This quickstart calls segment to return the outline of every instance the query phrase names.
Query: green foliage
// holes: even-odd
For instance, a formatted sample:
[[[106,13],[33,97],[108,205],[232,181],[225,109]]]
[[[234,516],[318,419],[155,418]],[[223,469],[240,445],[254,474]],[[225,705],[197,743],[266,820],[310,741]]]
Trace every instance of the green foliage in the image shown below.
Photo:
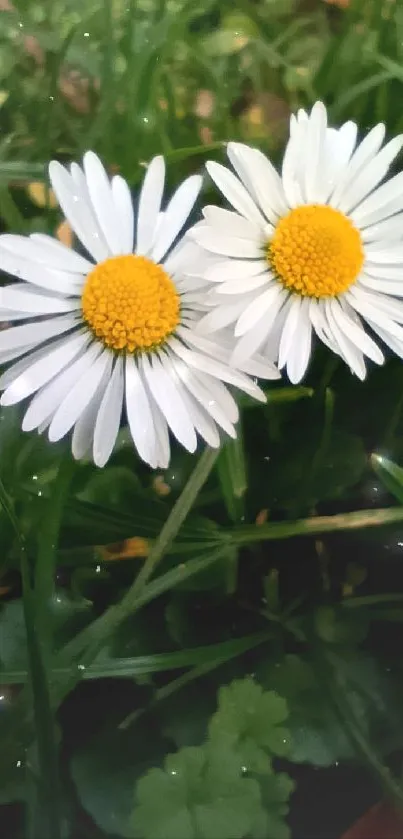
[[[137,805],[132,817],[133,835],[147,839],[193,839],[201,838],[238,839],[249,835],[256,836],[256,825],[265,817],[261,806],[259,785],[256,780],[242,777],[242,769],[232,751],[205,747],[196,747],[182,749],[177,755],[167,757],[163,770],[152,769],[137,785]]]
[[[313,656],[289,654],[282,659],[263,665],[260,674],[263,685],[279,692],[286,700],[290,712],[287,724],[290,735],[290,759],[297,763],[309,763],[315,766],[331,766],[341,760],[352,759],[356,756],[356,745],[351,738],[334,700],[338,690],[335,678],[330,684],[323,664]],[[387,752],[401,742],[401,734],[398,709],[401,701],[401,687],[392,687],[381,668],[371,657],[360,653],[354,654],[345,648],[337,658],[337,671],[343,674],[343,693],[360,722],[361,727],[368,742],[375,737],[380,749]]]
[[[218,709],[209,726],[209,736],[218,742],[222,738],[230,743],[238,755],[241,763],[249,772],[262,774],[270,772],[269,755],[283,757],[289,752],[288,730],[281,725],[288,717],[288,710],[284,699],[273,692],[266,692],[251,678],[235,682],[220,689]]]
[[[269,756],[284,753],[283,743],[288,737],[287,731],[278,725],[287,718],[287,709],[283,700],[275,694],[265,692],[249,678],[222,688],[219,694],[219,707],[210,722],[206,744],[198,747],[186,747],[166,758],[163,769],[152,769],[138,781],[136,789],[136,805],[131,819],[132,835],[149,839],[196,839],[200,837],[204,839],[242,839],[247,836],[259,838],[269,835],[275,839],[285,839],[289,834],[284,818],[293,784],[286,775],[273,773]]]

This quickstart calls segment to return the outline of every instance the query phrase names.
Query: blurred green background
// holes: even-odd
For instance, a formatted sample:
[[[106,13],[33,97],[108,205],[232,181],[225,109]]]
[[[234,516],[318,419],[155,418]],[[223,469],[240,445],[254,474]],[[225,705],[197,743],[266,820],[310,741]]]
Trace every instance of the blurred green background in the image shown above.
[[[403,376],[401,360],[393,357],[361,383],[320,346],[302,388],[290,388],[286,382],[270,387],[267,406],[245,404],[237,440],[223,447],[217,465],[169,554],[145,609],[123,624],[83,674],[77,667],[76,638],[126,591],[194,467],[194,457],[175,447],[169,469],[156,476],[138,460],[123,431],[111,462],[103,471],[63,458],[69,444],[50,445],[42,436],[22,434],[20,407],[0,412],[0,806],[0,836],[15,839],[96,839],[139,836],[138,827],[128,827],[136,780],[173,750],[186,776],[187,747],[199,746],[209,728],[211,740],[231,723],[242,727],[245,690],[259,721],[247,755],[263,761],[262,802],[273,823],[253,823],[255,798],[245,799],[246,827],[230,822],[240,837],[283,839],[304,835],[337,837],[386,789],[401,804],[403,670],[401,657],[403,509]],[[362,132],[382,120],[391,136],[403,130],[403,0],[26,0],[0,0],[0,230],[54,232],[66,243],[73,241],[46,181],[48,159],[77,160],[90,147],[135,187],[153,154],[165,153],[171,183],[202,167],[208,157],[222,158],[225,141],[243,138],[280,161],[291,111],[323,99],[335,124],[353,118]],[[169,761],[163,779],[156,773],[142,791],[143,839],[155,839],[154,808],[164,781],[162,821],[170,807]],[[32,665],[32,640],[27,633],[27,603],[57,660],[45,656],[43,671]],[[241,775],[230,782],[234,803],[248,780]],[[288,825],[285,820],[292,783],[277,768],[284,769],[296,783]],[[45,685],[54,703],[31,705]],[[286,712],[286,737],[274,730]],[[273,697],[273,687],[288,705],[285,712]],[[221,685],[234,682],[231,704]],[[53,593],[50,611],[42,577]],[[265,694],[246,678],[253,671]],[[223,823],[220,839],[228,839],[228,823]],[[269,757],[277,761],[268,781]],[[233,770],[232,757],[219,777]],[[40,649],[42,636],[32,633]]]
[[[236,0],[202,0],[62,0],[0,0],[0,100],[2,129],[0,139],[0,213],[4,225],[11,228],[44,227],[44,219],[32,218],[43,201],[43,191],[34,185],[43,178],[43,165],[52,157],[76,159],[88,148],[95,149],[112,169],[118,170],[133,183],[140,177],[139,165],[158,151],[184,166],[175,168],[176,177],[181,177],[181,168],[194,168],[209,153],[229,138],[244,138],[276,155],[286,135],[289,111],[323,98],[335,120],[354,118],[363,128],[383,120],[392,134],[403,129],[401,98],[403,75],[403,7],[399,0]],[[27,195],[20,192],[28,182],[34,182]]]

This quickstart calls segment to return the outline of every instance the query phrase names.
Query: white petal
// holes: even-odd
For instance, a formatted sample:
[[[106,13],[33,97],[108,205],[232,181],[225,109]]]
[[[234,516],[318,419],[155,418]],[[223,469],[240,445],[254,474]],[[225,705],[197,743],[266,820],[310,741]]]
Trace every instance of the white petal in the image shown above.
[[[292,299],[290,306],[283,328],[280,341],[278,365],[280,369],[287,364],[288,357],[295,342],[299,341],[298,334],[300,310],[302,303],[302,298],[296,294]]]
[[[104,350],[98,357],[89,369],[82,374],[60,405],[53,417],[52,421],[49,428],[49,441],[54,442],[60,440],[68,433],[86,409],[94,397],[106,370],[110,364],[111,358],[110,351]]]
[[[50,421],[62,402],[70,392],[84,372],[90,369],[95,361],[101,353],[103,347],[94,343],[51,381],[39,390],[30,403],[23,420],[22,427],[23,431],[29,431],[42,425],[46,420]]]
[[[25,312],[17,312],[13,310],[7,309],[0,309],[0,323],[4,323],[9,324],[14,321],[27,320],[32,319],[32,314]]]
[[[283,326],[292,298],[285,290],[280,288],[280,292],[272,302],[270,309],[260,321],[255,325],[254,329],[247,333],[243,337],[237,344],[234,350],[231,361],[238,366],[244,359],[248,358],[254,353],[260,350],[264,356],[275,360],[278,356],[278,349]],[[265,339],[267,339],[267,345],[263,347]]]
[[[155,262],[160,262],[182,229],[190,214],[196,201],[202,185],[202,176],[194,175],[186,179],[178,188],[172,197],[166,208],[160,227],[157,233],[154,245],[152,251],[152,257]]]
[[[330,205],[336,208],[339,206],[339,202],[343,199],[346,189],[348,189],[362,169],[366,166],[370,164],[373,158],[379,150],[382,144],[385,134],[385,126],[382,124],[378,124],[371,130],[357,147],[354,152],[348,164],[339,180],[329,201]]]
[[[144,178],[139,200],[138,212],[136,246],[136,253],[141,255],[149,253],[152,247],[155,237],[158,217],[160,210],[164,188],[165,176],[165,164],[162,156],[156,156],[150,163]]]
[[[220,443],[220,437],[216,426],[210,415],[208,414],[205,406],[202,407],[194,397],[189,389],[186,388],[184,379],[179,373],[179,367],[182,367],[182,372],[187,373],[188,369],[184,363],[179,359],[171,360],[174,358],[164,354],[162,362],[169,376],[173,379],[182,399],[186,409],[191,419],[195,429],[205,441],[206,443],[214,448],[218,447]]]
[[[205,217],[208,227],[213,228],[222,235],[234,237],[239,237],[254,240],[260,243],[262,235],[261,229],[259,226],[245,218],[236,212],[227,210],[219,207],[208,205],[203,208],[203,216]]]
[[[389,318],[382,309],[379,304],[379,296],[363,290],[362,288],[355,287],[349,290],[348,297],[349,304],[365,319],[371,320],[371,324],[375,323],[382,329],[384,329],[399,340],[403,339],[403,328]]]
[[[353,122],[346,122],[339,129],[327,128],[325,136],[325,141],[323,151],[323,157],[321,165],[321,177],[317,184],[317,201],[320,203],[327,203],[335,187],[338,183],[350,159],[356,144],[357,134],[357,125]]]
[[[232,334],[225,335],[221,334],[218,342],[200,335],[191,328],[185,328],[181,326],[177,328],[176,335],[180,337],[190,348],[195,347],[213,358],[228,364],[232,364],[231,355],[233,348],[233,339]],[[257,356],[253,359],[246,360],[239,368],[241,371],[253,376],[271,379],[279,377],[279,374],[273,364],[267,361],[262,357]]]
[[[355,310],[357,300],[365,303],[376,309],[378,313],[386,315],[393,320],[402,322],[402,303],[392,297],[388,297],[384,294],[378,294],[375,292],[354,287],[353,294],[351,289],[346,295],[348,301]]]
[[[305,143],[306,125],[302,126],[298,125],[297,130],[289,139],[285,151],[282,164],[282,182],[287,204],[292,208],[298,205],[305,203],[304,196],[298,178],[298,174],[305,161]]]
[[[87,197],[75,181],[60,163],[52,161],[49,166],[49,174],[52,186],[64,215],[85,248],[97,261],[102,261],[111,255],[98,223],[95,219],[92,208],[89,204]]]
[[[175,368],[178,375],[184,382],[188,390],[202,407],[203,406],[217,424],[232,438],[236,438],[236,433],[233,425],[238,419],[238,408],[235,401],[229,392],[221,382],[207,375],[199,374],[195,371],[190,371],[187,365],[180,361],[180,359],[175,359]]]
[[[230,353],[230,349],[224,346],[224,342],[220,337],[220,343],[200,335],[191,328],[179,327],[177,331],[178,336],[182,339],[186,346],[191,349],[195,348],[200,350],[204,353],[227,364],[229,363]],[[232,423],[236,422],[238,418],[238,409],[235,401],[230,393],[227,389],[220,381],[208,376],[201,374],[204,384],[208,381],[208,386],[212,395],[216,401],[218,401]],[[179,369],[186,369],[186,374],[184,380],[186,385],[199,375],[195,370],[190,368],[186,364]],[[229,347],[231,347],[233,342],[231,336],[229,342]],[[199,397],[191,391],[197,398]],[[205,404],[205,400],[200,403]]]
[[[363,355],[351,341],[346,337],[344,333],[340,328],[334,316],[333,309],[334,300],[325,299],[325,310],[329,326],[332,336],[339,348],[343,357],[352,371],[362,380],[365,378],[366,374],[365,364],[363,362]]]
[[[111,254],[115,255],[120,254],[124,251],[120,230],[120,219],[118,214],[115,209],[110,182],[104,167],[97,155],[93,151],[89,151],[84,155],[83,164],[89,193],[93,210]]]
[[[143,374],[143,383],[149,400],[152,407],[152,411],[156,442],[155,451],[155,468],[167,469],[170,461],[170,442],[168,425],[157,404],[153,398],[146,379]]]
[[[14,284],[0,288],[0,305],[4,308],[8,308],[12,310],[19,310],[31,313],[37,315],[43,315],[53,313],[60,313],[73,311],[81,308],[81,301],[76,298],[65,298],[54,296],[49,296],[38,293],[35,288],[30,288],[22,283],[18,284]]]
[[[145,378],[153,396],[172,432],[176,438],[188,451],[192,452],[196,450],[197,440],[193,423],[185,406],[179,392],[160,359],[153,355],[151,364],[147,356],[143,356],[142,363]]]
[[[362,328],[342,307],[338,301],[334,300],[332,303],[332,312],[336,322],[343,333],[363,354],[367,356],[377,364],[381,364],[385,361],[383,354],[379,348],[366,332]],[[347,294],[346,301],[349,299]]]
[[[262,293],[257,295],[253,301],[247,305],[237,322],[235,329],[235,336],[239,337],[255,327],[256,323],[264,316],[268,313],[272,306],[276,307],[276,302],[284,295],[284,291],[279,283],[273,282],[268,289]]]
[[[403,212],[391,218],[388,218],[366,227],[361,232],[362,239],[364,243],[371,243],[371,246],[375,248],[379,246],[380,242],[387,243],[387,240],[394,239],[402,235],[403,227]]]
[[[351,215],[353,222],[362,226],[366,225],[374,213],[378,214],[385,208],[392,203],[399,202],[398,209],[403,210],[403,173],[400,173],[389,180],[372,193],[369,197],[358,206]]]
[[[393,281],[401,282],[402,278],[402,266],[388,265],[372,264],[368,261],[365,261],[363,275],[368,275],[376,279],[383,279]]]
[[[390,334],[386,328],[381,328],[379,325],[368,319],[368,322],[373,330],[390,349],[394,352],[401,358],[403,358],[403,341],[401,338],[400,340]]]
[[[265,401],[265,397],[261,390],[246,376],[222,363],[202,354],[186,348],[176,338],[171,338],[168,343],[175,353],[191,367],[208,374],[222,381],[237,387],[260,401]]]
[[[30,234],[30,240],[40,245],[46,249],[46,260],[39,260],[45,262],[51,268],[85,275],[94,268],[94,264],[78,253],[71,248],[63,244],[49,235],[41,233]]]
[[[24,352],[24,358],[20,358],[17,362],[6,369],[0,377],[0,389],[5,389],[11,384],[27,369],[32,366],[33,363],[43,358],[49,354],[49,348],[48,343],[36,349],[27,347]],[[64,337],[60,340],[52,343],[52,349],[58,346],[62,346],[65,341]]]
[[[51,237],[44,234],[33,234],[29,237],[12,234],[1,234],[0,239],[0,245],[28,262],[39,263],[48,271],[63,272],[60,282],[64,280],[72,285],[82,286],[83,277],[94,267],[92,263],[61,243]],[[54,275],[59,277],[59,272]]]
[[[210,176],[228,201],[239,213],[260,227],[264,230],[266,225],[266,221],[253,200],[239,180],[225,167],[215,162],[209,161],[206,166]]]
[[[312,297],[310,300],[309,312],[311,321],[315,332],[324,345],[328,347],[331,351],[340,356],[343,357],[341,352],[330,330],[325,311],[325,307],[324,302]]]
[[[381,294],[383,295],[377,296],[377,304],[378,308],[394,320],[399,323],[403,323],[403,302],[398,300],[394,297],[390,297],[385,294]]]
[[[318,200],[318,185],[320,187],[323,176],[323,169],[321,165],[324,157],[327,122],[327,114],[326,109],[321,102],[317,102],[313,107],[311,112],[306,134],[306,142],[309,152],[305,162],[304,183],[304,190],[306,201],[310,203]]]
[[[72,438],[72,453],[74,458],[78,460],[89,454],[93,443],[95,425],[100,406],[108,383],[109,383],[113,356],[109,351],[108,356],[108,361],[104,368],[104,371],[93,396],[78,419],[74,427]]]
[[[204,252],[199,246],[188,237],[190,231],[188,231],[186,236],[182,237],[178,243],[170,253],[164,262],[164,268],[170,275],[178,273],[181,275],[191,273],[195,270],[198,273],[202,273],[202,265],[207,265],[211,257]]]
[[[245,303],[242,298],[234,303],[227,303],[220,306],[216,306],[209,312],[205,316],[201,318],[197,326],[198,330],[204,334],[208,334],[213,333],[235,322],[245,307]]]
[[[252,358],[246,359],[239,364],[239,369],[248,375],[268,380],[273,380],[281,378],[281,374],[276,367],[273,362],[267,359],[262,355],[257,354]]]
[[[227,260],[216,260],[216,262],[205,270],[204,275],[205,279],[210,282],[225,282],[231,280],[241,280],[254,277],[264,272],[268,272],[268,265],[265,259],[255,260],[241,260],[229,259]]]
[[[227,147],[228,157],[247,189],[256,200],[265,216],[271,223],[276,224],[279,217],[285,214],[288,209],[280,177],[271,163],[259,150],[249,147],[245,144],[230,142]]]
[[[258,320],[253,329],[244,334],[237,342],[231,356],[231,364],[237,368],[244,364],[244,362],[252,357],[262,346],[270,331],[270,322],[267,328],[266,320],[266,316]]]
[[[213,253],[219,254],[225,256],[258,259],[262,257],[263,253],[264,241],[259,242],[249,239],[245,239],[234,236],[225,236],[221,234],[213,228],[207,227],[194,230],[193,235],[197,243]]]
[[[403,244],[394,242],[390,242],[386,241],[382,243],[382,248],[378,242],[371,249],[370,245],[366,247],[366,262],[371,263],[374,267],[378,264],[386,265],[393,264],[398,265],[403,263]],[[403,280],[403,267],[401,270]],[[379,249],[375,249],[377,245]]]
[[[120,229],[120,238],[122,246],[122,253],[129,254],[133,253],[134,231],[134,217],[133,204],[130,190],[125,180],[121,176],[117,175],[112,178],[111,185],[112,195]]]
[[[287,375],[292,384],[298,384],[302,379],[305,374],[310,359],[312,339],[312,328],[309,313],[309,306],[310,302],[308,298],[304,298],[302,302],[298,316],[298,325],[294,341],[291,345],[288,355],[287,364]]]
[[[225,283],[220,284],[217,289],[217,294],[223,295],[234,294],[245,294],[267,285],[268,283],[267,270],[265,272],[256,277],[251,277],[235,280],[231,280]]]
[[[387,173],[391,163],[400,150],[403,144],[403,137],[396,137],[385,146],[371,162],[368,166],[364,168],[345,191],[342,198],[339,203],[338,207],[341,212],[348,213],[354,208],[354,217],[358,222],[361,217],[365,215],[365,207],[371,208],[376,208],[378,204],[376,197],[382,187],[374,192],[373,191]],[[364,202],[359,207],[360,202]]]
[[[0,404],[5,405],[15,404],[39,389],[63,369],[83,350],[89,339],[87,332],[80,332],[63,340],[56,348],[50,349],[44,357],[35,362],[24,372],[14,380],[1,397]]]
[[[73,316],[69,315],[68,316],[37,322],[2,330],[0,332],[0,357],[4,351],[19,348],[24,348],[31,344],[39,344],[53,337],[61,334],[78,325],[77,319]]]
[[[30,354],[32,350],[36,349],[38,345],[36,341],[35,343],[25,345],[22,347],[18,347],[11,350],[5,350],[0,353],[0,364],[3,365],[28,353]]]
[[[391,294],[399,297],[403,296],[403,280],[391,280],[389,281],[382,278],[377,279],[362,273],[356,283],[358,286],[362,286],[367,289],[373,290],[382,294]]]
[[[121,356],[117,356],[114,369],[104,394],[98,413],[95,425],[93,447],[93,454],[94,462],[98,467],[103,467],[109,459],[113,450],[119,430],[123,404],[124,388],[123,361]]]
[[[157,465],[156,450],[156,438],[151,405],[143,381],[143,370],[141,373],[133,356],[127,354],[125,364],[125,391],[127,416],[130,430],[136,448],[140,457],[153,468]]]
[[[12,252],[9,247],[1,246],[1,236],[0,239],[0,265],[2,270],[22,280],[25,280],[36,287],[63,294],[79,294],[82,286],[82,279],[77,275],[72,275],[65,272],[60,272],[47,270],[42,264],[33,262],[22,257],[17,253]]]

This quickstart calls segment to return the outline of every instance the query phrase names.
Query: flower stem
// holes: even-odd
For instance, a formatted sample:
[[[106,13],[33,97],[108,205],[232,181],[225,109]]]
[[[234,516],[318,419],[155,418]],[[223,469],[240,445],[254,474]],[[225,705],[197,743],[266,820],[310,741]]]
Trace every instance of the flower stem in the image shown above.
[[[121,623],[132,613],[147,582],[154,572],[157,566],[172,543],[211,471],[218,456],[218,450],[206,448],[170,513],[143,566],[129,589],[119,603],[111,607],[88,627],[81,632],[68,646],[69,658],[77,658],[85,651],[84,659],[80,662],[85,665],[91,662],[98,651],[116,628]]]

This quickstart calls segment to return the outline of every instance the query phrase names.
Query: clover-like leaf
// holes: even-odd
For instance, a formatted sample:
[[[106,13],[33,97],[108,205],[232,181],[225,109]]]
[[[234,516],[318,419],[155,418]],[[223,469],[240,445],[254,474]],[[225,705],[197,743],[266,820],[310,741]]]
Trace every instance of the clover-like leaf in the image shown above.
[[[218,710],[212,718],[209,727],[210,739],[230,739],[245,768],[250,772],[264,774],[269,772],[271,767],[270,756],[285,756],[289,749],[289,731],[281,725],[287,718],[288,712],[285,700],[274,691],[266,691],[250,677],[242,680],[234,681],[231,685],[222,687],[219,692]]]
[[[259,783],[253,779],[245,777],[236,754],[229,748],[218,748],[208,744],[202,747],[188,747],[166,758],[164,769],[152,769],[138,782],[136,792],[136,805],[131,819],[132,835],[144,839],[238,839],[255,834],[255,825],[265,819],[266,814],[262,807]]]

